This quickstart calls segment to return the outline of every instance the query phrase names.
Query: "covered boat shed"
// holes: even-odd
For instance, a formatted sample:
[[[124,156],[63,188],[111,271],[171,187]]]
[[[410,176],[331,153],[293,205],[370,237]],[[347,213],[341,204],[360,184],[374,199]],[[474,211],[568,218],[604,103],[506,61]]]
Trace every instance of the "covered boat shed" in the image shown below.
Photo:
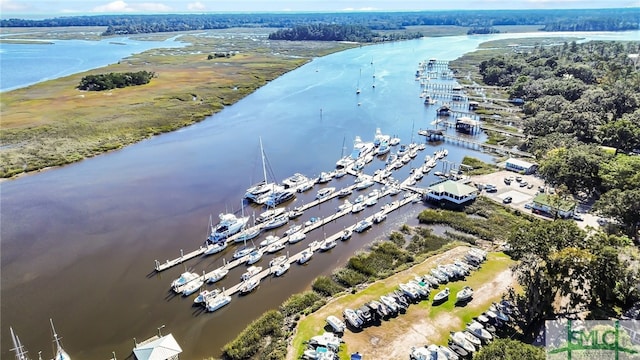
[[[155,336],[135,346],[133,352],[137,360],[178,360],[182,350],[172,334],[169,334],[161,337]]]

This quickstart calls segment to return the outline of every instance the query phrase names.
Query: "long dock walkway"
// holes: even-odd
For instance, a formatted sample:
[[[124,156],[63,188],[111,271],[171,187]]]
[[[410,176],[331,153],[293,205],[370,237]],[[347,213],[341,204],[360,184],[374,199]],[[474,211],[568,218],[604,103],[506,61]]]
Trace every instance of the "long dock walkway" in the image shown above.
[[[441,131],[425,130],[419,130],[419,135],[425,136],[429,139],[434,140],[438,138],[442,138],[444,140],[448,140],[452,142],[461,143],[468,145],[475,146],[483,149],[487,149],[499,153],[506,153],[512,155],[523,157],[533,158],[535,157],[533,154],[515,149],[507,148],[500,146],[488,144],[472,140],[450,135],[445,134]]]

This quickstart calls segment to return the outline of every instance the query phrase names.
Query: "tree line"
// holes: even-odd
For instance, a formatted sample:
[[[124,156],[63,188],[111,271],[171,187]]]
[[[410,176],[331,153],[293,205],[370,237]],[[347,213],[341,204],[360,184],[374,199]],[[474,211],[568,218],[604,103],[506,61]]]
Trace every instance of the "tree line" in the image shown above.
[[[448,25],[484,29],[502,25],[539,25],[543,31],[612,31],[637,30],[640,26],[640,21],[634,8],[624,9],[535,10],[434,11],[406,12],[351,12],[329,13],[264,13],[242,14],[180,14],[72,16],[37,20],[13,18],[0,20],[0,27],[57,27],[80,26],[107,26],[104,36],[142,33],[216,29],[235,27],[259,27],[292,28],[296,26],[318,23],[359,25],[374,30],[404,30],[411,26],[438,25]]]
[[[137,72],[113,73],[104,74],[88,75],[83,77],[77,89],[91,91],[99,91],[108,90],[116,88],[122,88],[130,86],[143,85],[149,83],[151,79],[155,76],[154,72],[141,71]]]
[[[269,40],[296,40],[333,41],[370,42],[404,40],[414,38],[419,38],[423,36],[420,32],[392,33],[382,35],[363,25],[349,25],[314,23],[315,24],[298,25],[291,28],[277,30],[269,35]]]

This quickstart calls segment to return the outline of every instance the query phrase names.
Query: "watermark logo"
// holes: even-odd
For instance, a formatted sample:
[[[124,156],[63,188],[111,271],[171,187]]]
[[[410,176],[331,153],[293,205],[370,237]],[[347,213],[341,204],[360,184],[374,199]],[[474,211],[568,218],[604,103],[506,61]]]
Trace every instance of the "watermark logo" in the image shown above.
[[[564,319],[545,322],[545,340],[547,359],[552,360],[587,360],[640,360],[640,321],[631,320],[591,321],[575,321]]]

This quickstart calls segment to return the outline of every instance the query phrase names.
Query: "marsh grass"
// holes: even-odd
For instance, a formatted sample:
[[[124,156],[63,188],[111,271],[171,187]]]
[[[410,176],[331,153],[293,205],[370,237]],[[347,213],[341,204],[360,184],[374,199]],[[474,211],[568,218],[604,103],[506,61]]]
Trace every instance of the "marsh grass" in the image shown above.
[[[10,177],[18,174],[71,163],[132,144],[154,135],[172,131],[196,123],[238,101],[275,78],[304,64],[312,58],[355,46],[337,43],[257,41],[233,36],[233,31],[228,29],[225,33],[213,31],[216,37],[198,36],[185,33],[182,40],[191,44],[181,49],[154,49],[131,57],[109,66],[3,93],[0,103],[0,116],[2,120],[0,131],[0,177]],[[115,72],[134,72],[143,70],[155,72],[158,76],[146,85],[97,92],[81,91],[76,88],[83,76]],[[234,56],[207,60],[207,55],[221,49],[234,50]],[[252,29],[258,39],[266,38],[268,32],[264,29]]]

